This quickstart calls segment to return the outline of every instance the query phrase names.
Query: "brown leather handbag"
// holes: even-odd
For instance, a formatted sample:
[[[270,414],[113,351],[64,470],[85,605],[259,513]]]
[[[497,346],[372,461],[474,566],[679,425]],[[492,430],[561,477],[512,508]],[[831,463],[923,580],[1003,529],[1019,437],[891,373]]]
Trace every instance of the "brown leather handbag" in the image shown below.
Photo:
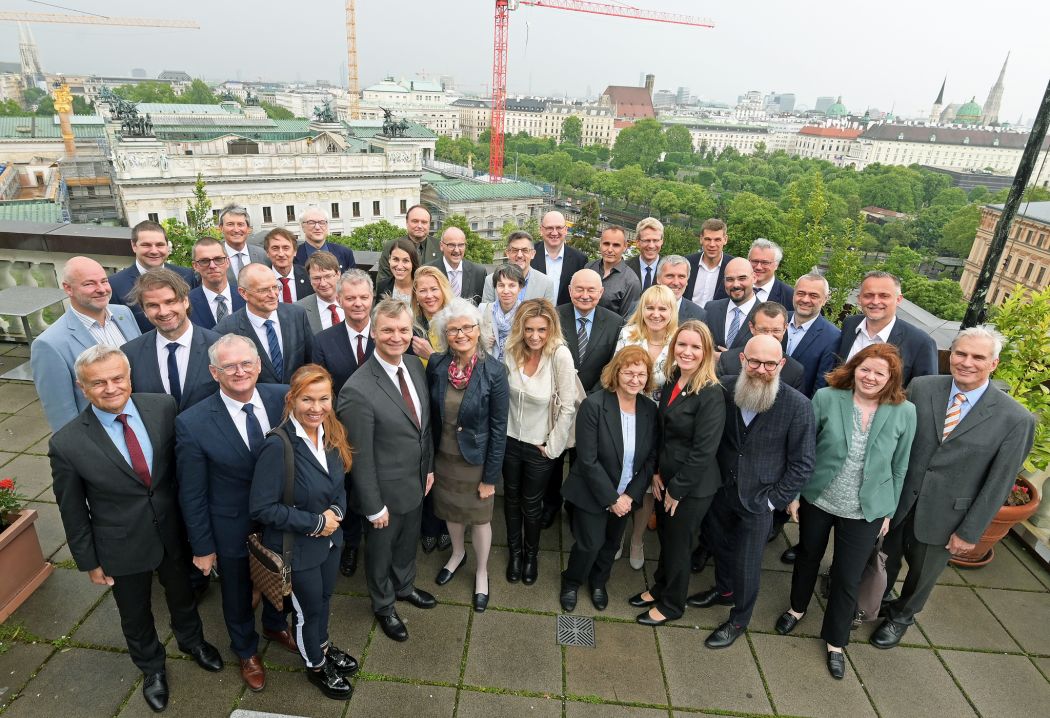
[[[883,540],[881,536],[876,543],[874,548],[864,569],[857,593],[857,612],[855,620],[864,622],[877,620],[881,605],[887,586],[886,555],[882,550]]]
[[[276,609],[283,611],[284,599],[291,594],[291,555],[295,536],[290,532],[284,532],[283,537],[282,553],[278,554],[264,545],[261,531],[250,534],[247,541],[251,579],[254,589],[262,594]],[[285,480],[283,503],[292,506],[294,499],[294,450],[284,427],[277,427],[268,432],[281,438],[285,451]]]

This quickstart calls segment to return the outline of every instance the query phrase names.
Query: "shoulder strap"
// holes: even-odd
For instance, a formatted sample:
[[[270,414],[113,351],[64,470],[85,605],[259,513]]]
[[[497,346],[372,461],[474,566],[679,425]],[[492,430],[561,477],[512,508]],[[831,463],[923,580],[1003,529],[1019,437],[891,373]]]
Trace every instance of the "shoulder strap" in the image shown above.
[[[294,479],[295,473],[294,450],[287,432],[283,424],[272,429],[269,433],[278,436],[284,445],[285,485],[284,483],[283,501],[285,505],[292,506],[294,502]],[[287,531],[283,533],[282,555],[284,566],[291,566],[291,557],[294,540],[293,534]]]

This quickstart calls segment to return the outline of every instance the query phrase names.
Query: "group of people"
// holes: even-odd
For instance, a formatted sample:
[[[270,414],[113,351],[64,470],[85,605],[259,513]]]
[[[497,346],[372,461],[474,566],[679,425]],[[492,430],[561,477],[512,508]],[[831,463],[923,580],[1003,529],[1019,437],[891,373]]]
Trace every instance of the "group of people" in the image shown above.
[[[831,288],[819,273],[806,274],[791,288],[775,276],[783,254],[775,243],[757,238],[745,259],[726,255],[727,225],[714,218],[704,223],[697,254],[663,256],[663,224],[651,217],[638,224],[635,256],[625,260],[626,231],[605,228],[595,262],[567,244],[567,221],[556,211],[542,216],[540,242],[520,230],[506,238],[507,263],[491,273],[464,258],[467,238],[454,226],[433,237],[426,207],[408,209],[405,237],[386,243],[374,282],[345,247],[327,241],[327,215],[313,207],[300,220],[307,241],[277,228],[253,245],[248,211],[229,205],[218,216],[224,242],[202,237],[193,248],[193,271],[170,264],[163,226],[145,221],[131,230],[135,264],[111,276],[86,256],[68,260],[61,280],[70,308],[32,344],[31,365],[52,435],[50,450],[55,492],[74,561],[95,583],[112,586],[131,658],[143,673],[144,699],[155,712],[165,708],[170,690],[149,602],[153,573],[163,584],[178,646],[207,671],[222,670],[222,657],[203,637],[195,601],[217,573],[230,645],[249,689],[265,687],[248,537],[290,560],[291,594],[278,606],[263,598],[262,637],[302,657],[308,679],[330,698],[349,699],[358,662],[329,638],[330,601],[339,574],[354,575],[361,554],[373,612],[381,631],[395,642],[409,639],[397,603],[429,610],[438,600],[417,584],[416,552],[450,551],[434,582],[445,586],[468,562],[466,539],[469,525],[474,572],[473,611],[489,606],[493,497],[502,484],[509,583],[537,583],[540,537],[565,507],[574,540],[559,586],[560,606],[572,613],[584,589],[596,611],[607,609],[612,565],[626,552],[632,569],[644,566],[643,533],[654,525],[661,548],[653,580],[629,600],[643,626],[679,619],[688,607],[726,606],[729,616],[704,642],[711,649],[729,647],[749,625],[759,589],[763,549],[788,519],[799,521],[799,541],[781,559],[794,563],[792,590],[774,630],[787,635],[804,619],[828,542],[834,540],[830,598],[822,626],[830,675],[841,679],[863,568],[881,537],[892,587],[904,560],[910,567],[899,595],[887,594],[873,645],[889,649],[899,643],[951,556],[972,547],[1002,502],[1033,441],[1034,418],[990,382],[1002,344],[996,333],[978,327],[959,332],[942,377],[932,339],[897,316],[900,282],[887,272],[868,272],[859,289],[860,315],[846,319],[841,331],[821,315]],[[714,556],[714,585],[689,596],[689,580]]]

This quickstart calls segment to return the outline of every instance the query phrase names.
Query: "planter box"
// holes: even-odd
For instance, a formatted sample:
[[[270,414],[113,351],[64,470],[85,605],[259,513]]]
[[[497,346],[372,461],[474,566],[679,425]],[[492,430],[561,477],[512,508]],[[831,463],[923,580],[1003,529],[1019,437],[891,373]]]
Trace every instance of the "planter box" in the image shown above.
[[[53,565],[44,559],[34,524],[38,516],[37,511],[28,509],[20,512],[12,524],[0,533],[0,623],[2,623],[40,586],[53,570]]]

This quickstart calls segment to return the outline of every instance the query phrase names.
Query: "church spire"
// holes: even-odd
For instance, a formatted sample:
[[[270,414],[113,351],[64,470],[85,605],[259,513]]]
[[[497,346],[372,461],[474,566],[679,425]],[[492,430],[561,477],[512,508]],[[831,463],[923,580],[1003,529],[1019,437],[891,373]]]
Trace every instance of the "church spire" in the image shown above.
[[[935,125],[940,122],[940,117],[943,107],[943,100],[946,83],[946,74],[936,99],[931,108],[928,124]]]
[[[946,74],[943,81],[939,92],[935,101],[935,104],[939,106],[943,105],[943,100],[946,83]]]
[[[1004,88],[1004,78],[1010,54],[1009,51],[996,81],[992,87],[983,108],[982,117],[982,124],[987,125],[997,125],[999,112]]]

